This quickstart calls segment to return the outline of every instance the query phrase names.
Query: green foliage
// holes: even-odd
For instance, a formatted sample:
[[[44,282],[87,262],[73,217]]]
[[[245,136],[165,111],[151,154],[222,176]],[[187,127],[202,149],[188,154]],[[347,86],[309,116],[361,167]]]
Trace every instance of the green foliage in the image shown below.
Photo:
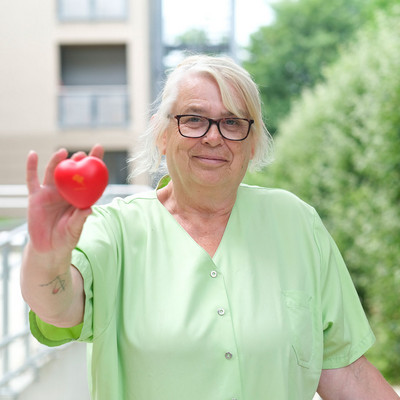
[[[23,218],[13,218],[4,216],[0,216],[0,232],[4,230],[10,230],[15,228],[20,225],[22,225],[25,221],[25,219]]]
[[[359,33],[357,41],[345,51],[341,52],[339,61],[326,70],[326,81],[303,93],[300,100],[295,103],[288,118],[280,124],[280,133],[276,140],[276,162],[262,173],[248,176],[246,182],[289,189],[316,207],[343,254],[377,337],[377,342],[368,356],[387,378],[396,383],[400,382],[400,226],[400,10],[393,7],[390,17],[381,15],[374,24],[367,26]]]
[[[194,45],[200,46],[207,45],[211,42],[210,41],[207,34],[204,30],[194,28],[187,31],[180,35],[176,38],[178,44],[183,45],[196,46]]]
[[[366,2],[366,6],[364,12],[364,18],[368,21],[372,22],[373,24],[375,21],[375,15],[377,11],[380,12],[384,12],[387,14],[389,14],[395,10],[399,3],[398,0],[370,0]]]
[[[261,96],[266,109],[267,125],[270,131],[274,133],[280,120],[288,113],[292,99],[297,98],[305,87],[311,87],[322,78],[322,68],[337,59],[339,47],[351,38],[362,22],[362,12],[366,0],[301,0],[297,1],[287,0],[276,3],[274,7],[276,15],[276,19],[274,24],[262,28],[252,35],[249,48],[250,57],[244,64],[245,68],[251,73],[260,87]]]

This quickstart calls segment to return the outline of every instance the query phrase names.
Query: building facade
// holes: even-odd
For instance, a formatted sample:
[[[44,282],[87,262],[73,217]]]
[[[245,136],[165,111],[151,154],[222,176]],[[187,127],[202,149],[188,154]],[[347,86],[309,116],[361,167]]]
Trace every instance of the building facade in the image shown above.
[[[20,184],[25,182],[25,161],[29,150],[35,150],[39,155],[39,173],[43,176],[44,168],[51,154],[57,149],[63,147],[72,153],[78,150],[88,151],[96,142],[102,144],[106,149],[105,161],[110,171],[110,183],[126,183],[129,172],[126,161],[135,151],[136,139],[147,126],[149,105],[152,99],[152,46],[156,29],[155,22],[160,21],[158,0],[42,0],[38,2],[28,2],[21,0],[4,0],[0,27],[0,136],[0,184]],[[138,177],[135,183],[147,183],[147,177]]]

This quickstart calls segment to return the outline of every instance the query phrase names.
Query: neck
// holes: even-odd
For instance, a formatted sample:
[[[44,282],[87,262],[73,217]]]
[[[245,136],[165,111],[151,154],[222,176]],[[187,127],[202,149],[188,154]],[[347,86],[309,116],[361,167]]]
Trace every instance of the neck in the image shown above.
[[[184,185],[170,181],[168,185],[162,189],[158,191],[158,197],[160,201],[168,210],[173,215],[194,215],[207,217],[224,216],[229,216],[232,209],[235,203],[237,194],[237,188],[229,190],[225,190],[219,187],[185,187]]]
[[[170,180],[168,185],[157,192],[158,198],[164,206],[195,241],[213,257],[221,241],[233,207],[236,201],[237,189],[230,192],[225,191],[220,188],[210,189],[212,188],[191,188],[181,187]]]

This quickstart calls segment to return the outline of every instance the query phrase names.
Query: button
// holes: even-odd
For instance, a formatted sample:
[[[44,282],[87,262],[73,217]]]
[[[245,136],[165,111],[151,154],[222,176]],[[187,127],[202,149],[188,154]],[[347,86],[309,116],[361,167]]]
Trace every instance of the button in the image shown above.
[[[218,315],[223,316],[225,314],[225,310],[222,308],[221,308],[217,310],[218,314]]]
[[[211,271],[210,275],[212,278],[216,278],[218,274],[217,271]]]
[[[226,352],[228,353],[225,353],[225,358],[228,360],[230,360],[233,356],[230,352]]]

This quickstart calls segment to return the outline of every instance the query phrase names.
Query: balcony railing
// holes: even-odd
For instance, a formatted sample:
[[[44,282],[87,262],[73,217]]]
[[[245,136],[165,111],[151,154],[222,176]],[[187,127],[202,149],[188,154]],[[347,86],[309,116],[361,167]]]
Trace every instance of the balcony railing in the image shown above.
[[[25,390],[37,378],[40,368],[57,354],[57,348],[49,348],[39,344],[31,335],[28,323],[28,307],[24,302],[21,295],[19,280],[22,257],[22,252],[28,238],[26,223],[9,231],[0,231],[0,399],[17,399],[19,394]],[[14,202],[18,208],[27,205],[27,191],[25,186],[19,185],[10,185],[4,186],[0,185],[0,216],[2,204],[8,210],[11,206],[8,200],[13,196],[22,201]],[[106,189],[98,204],[109,203],[114,197],[124,197],[136,193],[151,190],[149,186],[135,185],[109,185]]]
[[[1,358],[0,372],[0,397],[14,398],[13,394],[18,392],[33,380],[41,363],[53,350],[40,345],[31,338],[27,323],[28,309],[21,297],[19,289],[19,268],[21,263],[22,249],[27,239],[26,227],[23,225],[10,232],[3,232],[0,236],[0,261],[1,271],[0,275],[1,289],[1,300],[0,320],[1,324],[0,349]]]
[[[126,86],[95,86],[91,87],[75,86],[63,86],[60,91],[59,98],[59,126],[62,128],[92,128],[115,127],[126,127],[129,122],[129,97],[127,91]]]
[[[59,20],[64,21],[79,21],[102,20],[126,20],[128,15],[127,8],[127,0],[115,0],[111,1],[107,0],[58,0],[58,10]]]

